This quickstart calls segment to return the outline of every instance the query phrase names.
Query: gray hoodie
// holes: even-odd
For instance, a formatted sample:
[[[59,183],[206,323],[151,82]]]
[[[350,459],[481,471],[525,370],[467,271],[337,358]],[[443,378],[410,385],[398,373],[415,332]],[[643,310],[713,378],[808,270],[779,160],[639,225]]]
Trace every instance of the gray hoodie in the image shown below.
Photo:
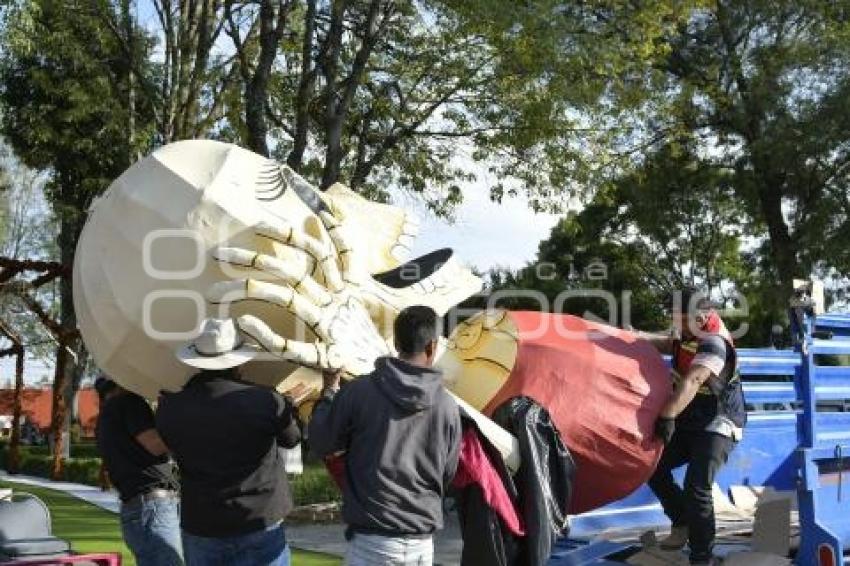
[[[375,371],[344,386],[335,396],[327,395],[316,404],[309,426],[309,445],[319,457],[345,450],[345,478],[343,494],[343,519],[354,531],[383,534],[390,536],[427,535],[442,527],[442,498],[457,469],[461,434],[459,408],[443,387],[441,373],[435,370],[416,366],[395,358],[377,359]]]

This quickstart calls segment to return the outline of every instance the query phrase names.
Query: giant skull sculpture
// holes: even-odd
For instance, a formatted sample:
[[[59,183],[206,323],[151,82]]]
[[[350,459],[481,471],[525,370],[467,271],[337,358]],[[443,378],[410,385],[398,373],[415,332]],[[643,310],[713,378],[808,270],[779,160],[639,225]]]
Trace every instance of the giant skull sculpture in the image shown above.
[[[153,399],[161,390],[178,390],[191,375],[176,359],[173,352],[196,335],[203,317],[235,317],[242,331],[266,351],[262,361],[244,366],[247,378],[284,389],[306,383],[316,390],[319,368],[341,368],[352,376],[368,372],[377,356],[390,353],[393,315],[409,304],[428,304],[441,313],[481,289],[481,282],[445,249],[402,264],[416,231],[406,213],[394,207],[368,202],[339,184],[321,194],[288,168],[235,146],[211,141],[185,141],[166,146],[127,170],[94,205],[78,246],[74,271],[74,298],[83,337],[97,364],[125,387]],[[652,438],[652,425],[670,390],[665,366],[653,348],[626,332],[561,314],[487,311],[461,324],[447,341],[440,361],[448,387],[475,409],[489,414],[510,397],[525,395],[545,406],[579,466],[572,511],[583,511],[628,494],[648,478],[661,447]],[[483,426],[493,426],[490,437],[514,467],[511,437],[478,415]]]
[[[183,141],[166,146],[129,168],[93,206],[78,245],[74,269],[74,299],[83,337],[98,366],[121,382],[124,387],[152,399],[162,390],[178,390],[190,376],[189,369],[175,360],[173,351],[195,335],[201,319],[210,316],[254,314],[280,336],[299,336],[307,343],[319,337],[279,304],[285,284],[303,298],[335,301],[337,322],[316,330],[339,332],[349,327],[361,340],[344,351],[348,359],[335,361],[354,373],[366,372],[375,356],[387,352],[388,330],[393,313],[410,304],[428,303],[441,313],[480,289],[482,283],[443,249],[399,268],[412,242],[415,226],[404,212],[393,207],[369,202],[338,184],[321,195],[290,169],[236,146],[212,141]],[[345,224],[347,230],[358,235],[345,252],[344,283],[330,266],[339,259],[320,215]],[[247,368],[250,379],[271,384],[280,383],[294,368],[292,364],[256,363]],[[218,303],[237,299],[242,291],[254,300],[232,305]],[[319,274],[334,272],[337,278],[326,282]],[[357,288],[357,295],[339,292]]]

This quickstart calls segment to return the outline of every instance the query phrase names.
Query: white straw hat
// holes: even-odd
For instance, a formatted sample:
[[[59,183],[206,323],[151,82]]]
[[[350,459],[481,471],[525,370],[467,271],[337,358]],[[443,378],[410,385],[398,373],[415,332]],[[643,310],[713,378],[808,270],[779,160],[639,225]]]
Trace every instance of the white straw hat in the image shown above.
[[[253,359],[260,351],[255,347],[244,343],[236,326],[232,319],[221,319],[211,318],[204,321],[201,333],[194,341],[177,352],[177,358],[186,365],[201,369],[225,369],[241,365]]]

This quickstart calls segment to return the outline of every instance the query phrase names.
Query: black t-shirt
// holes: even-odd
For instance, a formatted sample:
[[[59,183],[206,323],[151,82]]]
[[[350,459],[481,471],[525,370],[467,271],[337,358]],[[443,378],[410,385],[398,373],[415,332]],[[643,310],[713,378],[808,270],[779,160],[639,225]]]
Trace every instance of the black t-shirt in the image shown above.
[[[97,446],[112,482],[118,490],[120,497],[124,501],[155,488],[175,488],[176,484],[171,463],[167,455],[155,456],[146,450],[135,438],[140,433],[155,428],[153,412],[147,402],[138,395],[129,392],[119,394],[109,399],[101,406],[96,429]]]
[[[300,429],[292,406],[277,392],[267,388],[202,372],[191,380],[181,392],[164,395],[159,404],[156,417],[157,427],[180,467],[182,507],[181,526],[190,534],[209,537],[228,537],[254,532],[282,520],[292,507],[280,446],[291,449],[301,440]]]

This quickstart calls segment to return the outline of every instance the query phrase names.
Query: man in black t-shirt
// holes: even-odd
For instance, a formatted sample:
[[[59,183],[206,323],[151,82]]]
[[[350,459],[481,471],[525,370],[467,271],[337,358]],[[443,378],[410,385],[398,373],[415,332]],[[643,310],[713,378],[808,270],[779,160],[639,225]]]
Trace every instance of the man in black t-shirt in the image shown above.
[[[122,388],[108,378],[102,377],[94,383],[100,399],[100,411],[96,428],[97,446],[112,482],[118,490],[121,501],[120,510],[122,533],[139,566],[161,566],[182,565],[182,547],[179,527],[180,503],[168,450],[156,430],[152,410],[143,398]]]
[[[258,351],[242,344],[242,339],[232,320],[208,319],[201,335],[177,355],[182,362],[200,370],[179,392],[165,394],[160,400],[156,416],[157,427],[170,448],[180,468],[183,511],[181,522],[186,560],[189,566],[214,564],[288,566],[290,558],[282,522],[292,505],[281,448],[292,448],[300,442],[301,433],[293,405],[273,389],[241,381],[238,366],[249,361]]]

